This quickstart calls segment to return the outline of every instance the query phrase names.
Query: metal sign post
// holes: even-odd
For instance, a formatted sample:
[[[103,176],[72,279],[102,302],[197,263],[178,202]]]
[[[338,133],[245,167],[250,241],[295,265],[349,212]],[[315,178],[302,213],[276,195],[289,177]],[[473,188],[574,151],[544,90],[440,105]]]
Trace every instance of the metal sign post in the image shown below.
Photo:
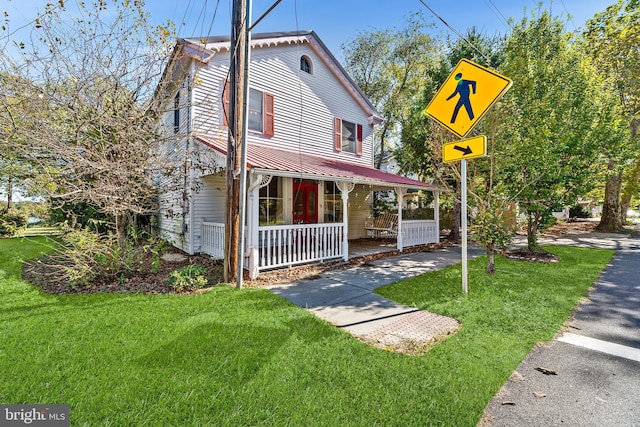
[[[423,111],[424,115],[430,117],[456,135],[462,138],[466,138],[478,122],[485,114],[512,85],[512,80],[480,65],[463,58],[456,66],[429,104]],[[483,135],[466,139],[442,145],[442,161],[446,163],[461,162],[461,217],[462,239],[462,294],[468,294],[467,237],[467,159],[487,157],[487,138]]]
[[[462,290],[463,294],[468,294],[468,278],[467,245],[467,161],[463,158],[461,161],[461,219],[462,237],[461,235],[462,243]]]

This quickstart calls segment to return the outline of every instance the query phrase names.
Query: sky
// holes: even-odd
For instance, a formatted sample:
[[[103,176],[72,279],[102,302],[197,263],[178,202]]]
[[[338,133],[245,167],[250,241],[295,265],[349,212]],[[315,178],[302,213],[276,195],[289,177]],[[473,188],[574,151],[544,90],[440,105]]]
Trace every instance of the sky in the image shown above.
[[[336,57],[342,58],[341,45],[356,37],[358,33],[391,28],[401,29],[408,16],[420,11],[427,20],[434,23],[433,33],[454,37],[457,36],[419,0],[284,0],[256,27],[255,32],[314,30]],[[430,8],[455,29],[462,33],[474,26],[486,35],[504,34],[510,31],[509,21],[512,17],[517,22],[530,15],[541,0],[423,0]],[[179,37],[229,34],[231,21],[230,0],[221,1],[212,28],[211,21],[218,2],[201,0],[180,1],[173,4],[169,2],[148,0],[153,19],[170,19],[177,24]],[[544,0],[543,7],[566,22],[567,31],[580,30],[594,14],[605,10],[608,5],[613,4],[616,0]],[[276,0],[252,0],[253,21],[257,20]]]
[[[419,0],[283,0],[256,28],[255,32],[314,30],[337,58],[342,59],[341,45],[353,39],[358,33],[391,28],[401,29],[408,16],[421,11],[426,19],[434,23],[433,34],[457,37]],[[421,0],[451,26],[463,34],[471,27],[475,27],[482,33],[488,35],[504,34],[509,32],[508,20],[512,18],[517,22],[524,17],[529,17],[541,0]],[[185,37],[230,34],[231,10],[232,0],[146,0],[145,9],[151,13],[151,23],[160,24],[170,20],[176,24],[179,37]],[[584,28],[585,22],[595,14],[602,11],[617,0],[542,0],[543,8],[565,21],[567,30],[574,31]],[[9,13],[12,28],[16,28],[33,19],[35,11],[43,9],[48,0],[0,0],[0,11]],[[253,21],[260,17],[276,0],[252,0]],[[78,0],[66,0],[69,8]]]

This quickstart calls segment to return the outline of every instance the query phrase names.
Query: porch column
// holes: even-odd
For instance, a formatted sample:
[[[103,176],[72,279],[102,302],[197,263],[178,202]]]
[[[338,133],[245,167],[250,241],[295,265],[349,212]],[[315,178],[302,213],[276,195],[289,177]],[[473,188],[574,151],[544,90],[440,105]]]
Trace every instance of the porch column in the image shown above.
[[[433,191],[434,197],[434,214],[435,230],[436,234],[435,239],[436,237],[436,243],[440,243],[439,219],[439,192],[435,191],[434,193]]]
[[[397,248],[399,251],[403,251],[403,245],[402,222],[402,206],[404,197],[407,192],[407,188],[395,187],[395,191],[397,196],[398,204],[398,213],[397,236]]]
[[[255,279],[259,273],[259,190],[270,183],[272,176],[268,175],[264,176],[261,174],[250,174],[250,184],[248,194],[248,203],[249,207],[248,212],[248,234],[249,270],[250,278]]]
[[[337,181],[336,184],[337,188],[341,191],[341,193],[343,204],[343,260],[348,262],[348,202],[349,194],[355,187],[355,183],[341,181]]]

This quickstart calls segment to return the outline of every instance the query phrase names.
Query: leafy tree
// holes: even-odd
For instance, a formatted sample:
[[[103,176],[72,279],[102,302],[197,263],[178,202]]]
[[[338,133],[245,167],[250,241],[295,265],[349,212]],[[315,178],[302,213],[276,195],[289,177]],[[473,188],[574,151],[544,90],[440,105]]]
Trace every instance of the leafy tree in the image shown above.
[[[368,33],[362,31],[353,39],[342,45],[345,56],[345,66],[355,81],[380,112],[384,120],[377,134],[378,144],[376,165],[378,169],[388,153],[393,140],[410,111],[411,102],[422,90],[427,80],[427,73],[436,55],[438,44],[424,31],[428,26],[419,12],[409,18],[405,27],[399,30],[380,30]]]
[[[587,24],[582,40],[585,50],[593,59],[600,74],[604,76],[609,88],[618,98],[622,106],[621,116],[627,121],[629,129],[628,138],[608,147],[604,154],[607,159],[607,178],[602,218],[598,228],[602,231],[617,231],[621,229],[636,185],[640,178],[640,161],[638,135],[640,120],[640,64],[637,59],[640,55],[640,3],[636,0],[618,0],[603,12],[595,15]],[[626,181],[624,193],[621,198],[622,181]],[[635,161],[631,161],[635,153]]]
[[[33,167],[23,154],[21,149],[25,143],[18,135],[17,129],[24,123],[21,111],[22,98],[20,94],[12,93],[10,83],[12,77],[0,74],[0,185],[7,197],[4,211],[8,211],[12,208],[14,191],[19,190],[22,194],[29,192],[28,180],[33,174]]]
[[[5,74],[16,77],[7,81],[9,93],[21,94],[20,113],[25,120],[15,123],[14,131],[19,139],[30,142],[23,146],[21,155],[37,165],[39,173],[45,176],[51,184],[45,189],[49,198],[62,204],[86,204],[94,207],[111,220],[121,247],[125,245],[127,225],[139,214],[156,213],[153,177],[165,166],[152,148],[159,138],[156,132],[150,102],[168,49],[163,42],[170,31],[165,28],[150,28],[141,2],[99,0],[93,3],[75,3],[80,12],[74,15],[66,13],[64,2],[51,3],[34,19],[31,42],[14,42],[20,54],[11,56],[11,48],[0,52],[0,60]]]
[[[541,12],[529,20],[525,18],[515,26],[507,42],[505,60],[501,68],[503,73],[513,79],[513,86],[504,98],[516,107],[512,113],[505,116],[498,137],[505,142],[501,156],[503,163],[499,169],[506,191],[510,198],[518,201],[527,221],[528,246],[531,251],[538,251],[537,234],[548,222],[555,207],[573,204],[576,198],[590,189],[594,166],[601,148],[600,131],[607,128],[605,123],[599,123],[603,88],[593,69],[580,50],[572,46],[562,23],[547,12]]]

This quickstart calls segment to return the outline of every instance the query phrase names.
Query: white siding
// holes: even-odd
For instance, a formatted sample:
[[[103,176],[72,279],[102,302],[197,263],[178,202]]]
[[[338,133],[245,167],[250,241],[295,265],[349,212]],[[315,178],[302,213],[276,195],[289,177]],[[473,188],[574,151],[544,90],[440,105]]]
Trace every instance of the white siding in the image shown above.
[[[323,61],[308,44],[257,48],[251,52],[250,87],[274,95],[275,135],[271,137],[249,131],[248,142],[294,151],[300,150],[306,153],[371,167],[373,163],[373,127],[369,125],[367,114]],[[214,56],[208,65],[197,72],[194,85],[194,132],[208,135],[226,141],[226,129],[223,125],[222,98],[223,85],[228,73],[228,53],[223,52]],[[363,125],[363,156],[335,151],[333,141],[333,121],[335,117]],[[299,70],[300,59],[303,55],[311,59],[314,73],[309,74]]]
[[[158,229],[160,236],[166,239],[183,251],[190,252],[190,238],[189,234],[190,210],[189,202],[190,186],[190,173],[185,166],[189,164],[189,141],[187,137],[190,127],[190,89],[189,79],[187,75],[165,104],[165,111],[162,121],[162,127],[161,132],[164,138],[159,149],[163,151],[165,159],[173,168],[158,180],[158,188],[160,208],[158,217],[159,225]],[[178,132],[174,131],[175,96],[179,93],[180,122]]]
[[[348,221],[349,239],[365,238],[367,235],[365,227],[367,218],[371,213],[372,194],[370,186],[366,185],[356,185],[353,191],[349,194],[348,209]]]
[[[199,185],[193,195],[194,199],[193,208],[193,232],[194,240],[193,244],[194,252],[200,252],[201,244],[201,230],[203,222],[207,222],[224,223],[226,194],[225,176],[223,172],[219,174],[206,176],[196,180]]]

